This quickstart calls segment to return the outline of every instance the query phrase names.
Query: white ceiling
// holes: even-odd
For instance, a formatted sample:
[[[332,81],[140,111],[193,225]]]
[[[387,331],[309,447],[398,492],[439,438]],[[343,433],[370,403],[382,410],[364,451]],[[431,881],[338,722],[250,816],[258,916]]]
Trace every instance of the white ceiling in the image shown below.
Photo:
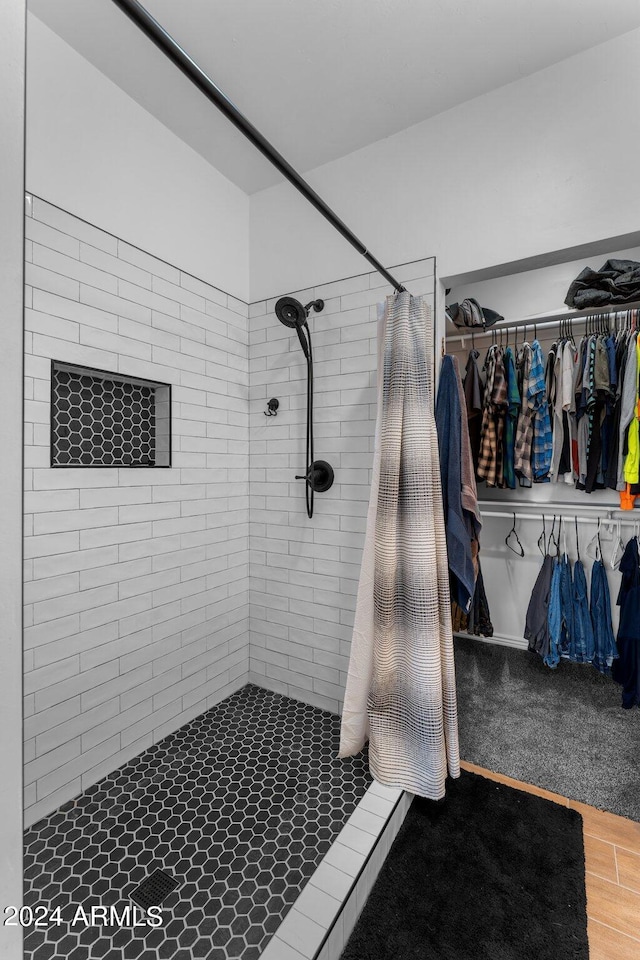
[[[156,18],[251,121],[301,173],[393,134],[451,107],[640,26],[640,2],[634,0],[349,0],[142,0]],[[29,0],[29,9],[75,49],[244,191],[252,193],[279,181],[277,172],[146,38],[110,0]]]

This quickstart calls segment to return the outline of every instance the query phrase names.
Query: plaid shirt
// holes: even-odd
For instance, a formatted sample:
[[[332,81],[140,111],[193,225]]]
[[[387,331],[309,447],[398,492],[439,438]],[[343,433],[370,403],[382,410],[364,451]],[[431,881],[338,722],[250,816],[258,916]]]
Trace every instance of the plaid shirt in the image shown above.
[[[515,445],[514,466],[515,471],[520,478],[521,486],[530,486],[532,481],[531,458],[533,435],[533,412],[530,402],[529,384],[532,353],[530,344],[525,343],[522,350],[521,366],[523,371],[522,405],[517,425]]]
[[[542,351],[538,340],[534,340],[532,347],[532,353],[528,392],[530,404],[533,410],[533,439],[531,455],[531,467],[534,481],[541,481],[547,479],[552,460],[552,454],[553,440],[546,389]]]
[[[487,373],[480,444],[480,452],[477,471],[477,478],[485,480],[488,486],[502,485],[504,473],[504,456],[503,435],[505,423],[505,416],[508,405],[507,384],[503,353],[500,347],[492,346],[487,354],[486,367]]]

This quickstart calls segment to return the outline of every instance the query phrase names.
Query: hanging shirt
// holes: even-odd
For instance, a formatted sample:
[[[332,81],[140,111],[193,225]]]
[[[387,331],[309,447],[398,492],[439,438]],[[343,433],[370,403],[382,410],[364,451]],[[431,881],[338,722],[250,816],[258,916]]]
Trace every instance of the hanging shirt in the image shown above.
[[[610,390],[609,359],[605,339],[601,336],[597,336],[592,339],[590,353],[593,357],[589,374],[589,396],[588,400],[589,438],[587,456],[587,472],[585,484],[585,489],[588,494],[598,487],[602,487],[604,483],[604,477],[602,469],[602,432]]]
[[[627,440],[628,451],[624,465],[624,479],[626,483],[633,485],[638,483],[640,478],[640,445],[639,412],[640,398],[638,386],[638,372],[634,375],[635,394],[634,398],[635,402],[628,429]],[[636,371],[640,370],[640,337],[636,342]]]
[[[471,539],[462,504],[461,464],[462,458],[462,415],[456,378],[456,359],[448,355],[443,357],[437,395],[435,414],[439,448],[439,458],[449,572],[452,596],[465,613],[469,611],[475,587],[475,573],[471,553]]]
[[[469,351],[465,370],[464,389],[468,428],[471,451],[475,471],[477,471],[479,458],[483,405],[483,390],[477,362],[480,353],[473,349]]]
[[[489,350],[486,363],[487,375],[483,413],[480,453],[477,474],[479,479],[484,479],[488,486],[500,485],[503,477],[503,437],[505,417],[507,406],[507,387],[502,350],[496,346],[492,346]]]
[[[613,444],[614,414],[617,384],[616,345],[615,337],[611,335],[604,339],[607,355],[609,374],[609,388],[605,400],[605,407],[602,428],[602,445],[601,464],[603,485],[608,485],[608,475],[609,465]]]
[[[458,361],[455,356],[453,360],[461,412],[461,501],[468,524],[470,536],[472,540],[472,557],[473,555],[473,542],[478,540],[482,524],[480,510],[478,505],[477,488],[468,425],[465,396],[459,369]],[[474,561],[474,568],[477,574],[477,566]]]
[[[624,472],[627,449],[627,432],[636,412],[637,403],[638,357],[636,336],[634,333],[628,341],[624,381],[622,388],[619,434],[618,466],[617,485],[618,491],[624,491],[626,482]]]
[[[554,356],[554,365],[551,375],[546,376],[547,391],[549,403],[549,411],[552,424],[552,455],[550,477],[554,483],[564,479],[565,470],[560,469],[565,439],[564,430],[562,385],[563,346],[561,342],[558,346]]]
[[[628,341],[626,335],[622,335],[618,339],[615,353],[617,386],[613,406],[610,429],[610,442],[606,475],[606,484],[609,489],[617,490],[619,453],[620,449],[620,431],[622,390],[624,382],[627,357],[627,347]]]
[[[576,372],[579,360],[578,359],[579,350],[573,341],[568,341],[563,358],[563,406],[568,414],[570,437],[570,457],[572,469],[572,478],[575,482],[579,476],[578,442],[577,431],[575,385]]]
[[[533,409],[530,403],[529,384],[531,361],[531,346],[526,342],[522,348],[519,365],[522,379],[521,399],[522,397],[521,408],[517,424],[514,461],[514,469],[522,487],[530,487],[532,482],[531,461],[531,456],[533,433]]]
[[[546,480],[551,465],[552,445],[552,434],[544,376],[544,370],[541,347],[537,338],[532,345],[532,355],[529,382],[529,391],[530,403],[534,411],[533,420],[533,438],[531,458],[531,467],[533,479],[538,482]]]
[[[556,363],[559,353],[561,353],[562,345],[554,341],[547,355],[545,370],[545,386],[549,407],[550,418],[553,424],[555,399],[556,397]]]
[[[577,359],[577,349],[573,340],[567,340],[564,345],[562,359],[562,401],[564,432],[564,438],[565,442],[561,461],[566,468],[564,475],[565,482],[572,483],[577,475],[574,458],[574,448],[577,456],[577,449],[575,415],[575,400],[573,392],[573,382],[575,367]]]
[[[584,489],[584,484],[586,480],[587,462],[588,426],[586,414],[587,400],[587,394],[584,380],[587,355],[588,338],[583,337],[580,343],[575,372],[574,389],[576,416],[577,457],[578,461],[577,478],[578,488]]]
[[[504,474],[503,485],[514,490],[516,483],[516,479],[514,466],[515,450],[515,441],[518,417],[521,405],[521,399],[518,387],[517,376],[514,358],[511,348],[507,347],[504,356],[504,360],[507,384],[507,411],[504,438]]]

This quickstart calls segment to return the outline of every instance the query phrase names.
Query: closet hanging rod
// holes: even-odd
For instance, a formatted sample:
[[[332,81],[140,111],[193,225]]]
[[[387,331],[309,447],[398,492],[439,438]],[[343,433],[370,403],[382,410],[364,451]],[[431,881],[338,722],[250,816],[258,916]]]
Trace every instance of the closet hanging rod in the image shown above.
[[[563,321],[587,321],[596,318],[621,316],[632,310],[640,309],[640,301],[626,305],[622,305],[617,309],[604,311],[598,310],[589,312],[581,311],[569,311],[536,315],[529,317],[497,322],[489,328],[456,328],[461,333],[445,332],[446,341],[458,341],[462,342],[473,335],[474,339],[493,336],[493,332],[499,330],[507,331],[531,327],[538,330],[557,326]]]
[[[505,499],[498,499],[484,500],[478,499],[478,505],[483,511],[487,508],[498,508],[524,510],[530,509],[539,511],[543,509],[557,515],[563,512],[572,510],[581,511],[596,511],[600,513],[607,513],[616,512],[626,513],[630,511],[622,511],[620,507],[613,504],[592,504],[586,503],[578,505],[559,501],[550,501],[530,503],[516,502]]]
[[[370,253],[362,242],[263,135],[250,122],[146,9],[136,0],[112,0],[118,6],[240,131],[273,165],[329,222],[398,292],[405,292],[406,288]]]
[[[514,517],[522,520],[551,521],[555,515],[556,520],[563,519],[562,516],[552,511],[547,513],[526,514],[515,511],[506,512],[501,511],[489,512],[482,511],[482,516],[487,517],[502,518],[513,521]],[[613,523],[617,525],[637,527],[640,523],[640,519],[634,520],[608,516],[603,516],[601,519],[604,524]],[[576,521],[581,524],[596,524],[599,517],[586,517],[578,515],[564,516],[565,521],[572,523]]]

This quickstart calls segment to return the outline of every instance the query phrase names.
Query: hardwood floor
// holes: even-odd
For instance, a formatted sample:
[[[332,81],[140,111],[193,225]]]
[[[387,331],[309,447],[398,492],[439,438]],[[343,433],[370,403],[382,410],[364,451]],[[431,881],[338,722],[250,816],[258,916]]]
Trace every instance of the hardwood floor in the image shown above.
[[[577,810],[583,816],[589,946],[591,960],[640,960],[640,823],[608,813],[467,762],[461,762],[464,769],[508,785],[537,795]]]

